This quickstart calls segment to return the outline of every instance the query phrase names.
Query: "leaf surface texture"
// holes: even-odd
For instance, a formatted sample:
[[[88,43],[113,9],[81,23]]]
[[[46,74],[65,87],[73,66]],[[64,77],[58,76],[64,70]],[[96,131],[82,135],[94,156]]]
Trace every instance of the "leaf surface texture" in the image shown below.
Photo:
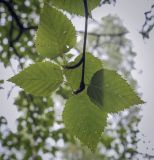
[[[62,72],[58,66],[52,63],[48,62],[38,62],[40,63],[33,64],[21,72],[10,79],[9,80],[22,88],[29,93],[30,93],[37,96],[49,96],[55,89],[59,87],[63,80]]]
[[[93,102],[103,110],[103,111],[111,113],[112,112],[118,112],[128,108],[133,105],[136,105],[144,103],[138,96],[135,92],[130,86],[119,74],[112,70],[105,69],[101,69],[95,73],[91,80],[91,82],[87,90],[87,94],[88,94],[92,102]]]
[[[40,22],[37,33],[36,38],[36,42],[35,42],[37,50],[39,53],[41,55],[52,59],[57,57],[67,52],[73,47],[75,46],[76,42],[76,32],[74,26],[73,26],[71,21],[61,12],[54,8],[49,6],[50,5],[45,5],[41,14],[40,18]]]

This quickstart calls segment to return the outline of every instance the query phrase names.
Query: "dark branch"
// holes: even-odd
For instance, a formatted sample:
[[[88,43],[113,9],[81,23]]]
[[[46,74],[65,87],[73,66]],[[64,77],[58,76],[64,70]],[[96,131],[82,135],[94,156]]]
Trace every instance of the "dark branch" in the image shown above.
[[[12,18],[11,24],[10,25],[10,29],[8,34],[9,40],[9,48],[10,46],[13,50],[15,54],[18,58],[20,67],[22,67],[20,60],[22,58],[18,52],[15,46],[15,43],[19,41],[22,36],[25,32],[30,30],[33,29],[37,29],[37,26],[33,26],[25,27],[24,26],[21,20],[21,17],[18,15],[17,14],[14,8],[14,5],[12,0],[8,1],[4,0],[0,0],[0,4],[2,4],[6,7]],[[13,32],[16,32],[14,24],[16,24],[16,25],[18,28],[18,33],[14,39],[13,38]],[[9,57],[12,55],[8,54]],[[10,51],[7,52],[10,53]]]
[[[77,68],[81,65],[83,61],[83,56],[78,63],[74,65],[70,66],[64,66],[64,69],[73,69]]]
[[[99,33],[101,34],[93,32],[90,32],[86,33],[90,36],[103,37],[116,37],[120,36],[118,37],[123,36],[128,33],[127,30],[126,32],[112,33]],[[83,34],[84,34],[84,31],[78,31],[78,33]]]
[[[145,22],[142,27],[142,30],[139,32],[142,34],[143,38],[149,38],[149,34],[152,30],[154,27],[154,16],[153,12],[154,8],[154,4],[152,5],[150,10],[144,13],[145,17]]]
[[[4,4],[10,13],[11,15],[15,20],[17,24],[17,25],[20,29],[24,27],[23,26],[20,20],[20,18],[16,13],[14,10],[13,6],[11,5],[13,4],[5,0],[0,0],[0,3]]]
[[[17,25],[17,26],[19,29],[19,33],[15,39],[14,38],[13,42],[17,42],[19,40],[23,33],[29,30],[33,29],[37,29],[37,26],[24,27],[22,21],[21,23],[21,19],[19,15],[18,16],[14,9],[13,4],[14,3],[11,3],[5,0],[0,0],[0,3],[4,4],[10,13],[10,14],[15,21]]]
[[[85,84],[84,80],[85,74],[85,67],[86,53],[86,49],[87,37],[88,23],[88,18],[89,14],[88,9],[88,5],[87,0],[83,0],[84,4],[85,16],[85,27],[84,40],[83,47],[82,62],[82,73],[80,85],[78,89],[73,93],[76,94],[77,94],[81,92],[85,89]]]
[[[102,0],[100,3],[100,5],[109,4],[115,4],[116,2],[116,0]]]
[[[87,35],[90,36],[95,36],[97,40],[97,43],[95,43],[98,44],[100,37],[121,37],[128,33],[126,30],[126,32],[112,33],[102,33],[98,34],[100,33],[91,32],[87,32]],[[68,66],[64,66],[64,69],[75,69],[79,67],[82,63],[83,59],[83,56],[78,63],[74,65]],[[85,34],[85,32],[83,31],[76,31],[80,34]],[[94,47],[96,48],[97,46],[97,45]]]

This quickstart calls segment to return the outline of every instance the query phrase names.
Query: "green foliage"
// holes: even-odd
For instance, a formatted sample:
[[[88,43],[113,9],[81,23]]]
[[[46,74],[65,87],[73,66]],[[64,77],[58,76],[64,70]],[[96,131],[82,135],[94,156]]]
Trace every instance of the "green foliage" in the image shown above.
[[[92,101],[104,111],[107,112],[112,112],[112,113],[121,111],[131,106],[140,104],[144,103],[137,95],[134,91],[124,79],[118,74],[114,71],[105,69],[100,69],[102,70],[97,71],[92,78],[91,82],[87,90],[87,93]]]
[[[22,88],[29,93],[30,93],[37,96],[48,96],[56,89],[57,89],[62,82],[63,81],[62,72],[60,68],[56,65],[52,63],[48,62],[38,62],[40,63],[33,64],[29,67],[24,70],[17,75],[13,77],[10,79],[9,80]]]
[[[4,82],[4,80],[0,80],[0,84],[3,84]]]
[[[36,37],[36,46],[37,50],[42,56],[47,57],[52,59],[56,57],[61,55],[61,57],[64,53],[69,51],[76,43],[76,34],[75,29],[72,24],[70,20],[63,14],[61,12],[54,8],[49,6],[50,5],[45,5],[41,14],[40,19],[40,25],[39,25]]]
[[[93,104],[88,97],[85,92],[82,93],[76,96],[69,98],[64,109],[63,116],[64,123],[69,132],[74,136],[78,137],[81,141],[82,142],[86,145],[93,151],[95,151],[97,144],[99,141],[102,133],[106,125],[106,119],[107,115],[106,113],[101,111],[98,107]]]
[[[1,87],[1,84],[5,83],[4,82],[4,80],[0,80],[0,89],[3,89],[3,87]]]
[[[17,41],[14,41],[19,35],[20,34],[20,30],[16,22],[15,18],[11,18],[10,12],[6,6],[1,3],[0,5],[0,9],[2,13],[0,17],[1,21],[3,18],[3,23],[0,23],[0,61],[6,66],[11,66],[11,60],[15,58],[16,59],[18,59],[20,64],[23,65],[26,61],[28,59],[35,60],[33,61],[42,60],[40,56],[39,57],[34,46],[33,37],[34,39],[35,34],[35,30],[30,30],[32,31],[27,30],[25,31],[24,29],[24,33],[22,36],[21,35]],[[25,26],[37,26],[39,22],[40,21],[38,21],[42,3],[43,3],[43,0],[24,1],[14,0],[12,5],[15,13],[17,13],[17,15],[19,15],[21,23]],[[22,57],[24,61],[20,62],[20,60]],[[30,15],[36,15],[34,16],[28,16]],[[9,2],[10,4],[13,2]],[[12,32],[12,37],[11,35]],[[13,40],[14,42],[12,43]]]
[[[109,136],[104,133],[103,132],[101,139],[101,141],[106,148],[110,148],[111,146],[112,141],[113,143],[114,138]]]
[[[83,0],[66,0],[68,1],[64,0],[47,0],[53,5],[60,9],[64,9],[62,10],[69,12],[70,14],[74,14],[83,16],[84,14],[84,9]],[[89,13],[95,8],[99,5],[100,0],[88,0],[88,3]]]
[[[61,95],[64,99],[68,99],[72,94],[72,92],[70,88],[71,87],[69,87],[65,85],[64,86],[60,86],[57,91],[56,94]]]
[[[59,93],[64,97],[63,95],[68,94],[65,98],[69,98],[67,102],[63,113],[63,117],[64,123],[66,127],[69,131],[71,135],[77,137],[86,145],[93,151],[96,149],[97,144],[106,125],[106,121],[107,113],[116,112],[123,110],[133,105],[143,103],[137,95],[133,91],[125,81],[116,72],[108,70],[102,69],[102,62],[91,54],[86,52],[85,71],[85,83],[88,88],[87,91],[80,94],[76,96],[71,97],[70,90],[67,91],[62,88],[59,89]],[[75,45],[76,41],[75,29],[68,18],[61,12],[45,3],[42,13],[41,12],[40,24],[38,28],[36,40],[36,47],[39,53],[44,56],[52,59],[61,55],[61,57],[65,53],[69,51]],[[49,62],[40,62],[30,66],[9,80],[22,88],[26,91],[34,95],[39,96],[48,96],[58,88],[63,81],[63,76],[65,77],[69,88],[70,87],[73,89],[77,89],[80,84],[81,79],[82,75],[82,65],[72,70],[70,69],[64,69],[64,76],[59,66],[53,63]],[[73,4],[76,3],[78,5],[82,5],[81,10],[84,5],[79,2],[72,1],[64,4],[63,5],[65,9],[70,11],[74,11],[74,8],[78,8]],[[75,59],[75,61],[67,64],[68,66],[72,66],[80,61],[82,57],[82,54]],[[62,3],[59,1],[52,1],[59,6]],[[59,62],[56,58],[54,62]],[[98,107],[102,108],[103,112],[98,108]],[[70,8],[68,9],[68,3]],[[74,6],[73,8],[70,6]],[[88,92],[88,96],[86,95]]]
[[[89,35],[89,37],[87,43],[87,47],[91,53],[94,53],[103,60],[103,66],[106,68],[113,69],[120,72],[129,83],[134,87],[136,86],[136,83],[132,76],[130,72],[135,69],[135,61],[134,61],[136,54],[132,49],[132,45],[131,41],[127,38],[126,39],[126,34],[128,33],[127,29],[124,26],[120,18],[116,16],[110,15],[103,17],[101,22],[100,23],[100,24],[95,27],[94,28],[92,32],[93,32],[99,35],[103,35],[105,36],[96,37],[98,36]],[[78,46],[77,49],[82,49],[83,40],[81,39],[77,46]]]
[[[21,159],[21,158],[18,153],[22,153],[22,159],[24,160],[30,159],[32,158],[37,159],[41,156],[43,160],[43,157],[41,153],[40,155],[40,149],[44,155],[45,154],[47,153],[50,155],[54,155],[57,149],[58,149],[57,146],[48,146],[48,140],[51,136],[54,141],[58,141],[61,137],[65,142],[67,139],[67,137],[63,128],[55,129],[57,130],[51,129],[55,123],[62,123],[56,121],[55,116],[54,105],[51,97],[46,98],[44,97],[35,97],[31,95],[27,94],[23,91],[21,91],[15,102],[16,107],[17,105],[18,111],[23,114],[17,119],[17,132],[12,132],[6,128],[7,132],[7,136],[2,134],[1,139],[0,137],[3,147],[9,152],[1,159],[10,159],[12,160],[12,156],[16,157],[13,159]],[[6,120],[2,117],[0,117],[0,125],[2,125],[6,124]],[[17,150],[14,153],[13,150]],[[3,128],[5,128],[4,125]]]
[[[131,105],[143,103],[129,86],[116,72],[102,69],[102,61],[90,54],[86,52],[85,75],[85,82],[87,91],[73,96],[68,89],[68,93],[64,88],[59,88],[58,93],[68,100],[64,109],[63,116],[64,123],[70,134],[80,139],[82,143],[88,146],[94,152],[101,137],[101,135],[106,125],[106,121],[107,113],[116,112],[129,108]],[[82,70],[82,66],[79,67],[73,70],[65,69],[63,73],[60,67],[54,64],[57,61],[56,57],[60,56],[65,59],[64,53],[68,52],[72,48],[76,45],[76,32],[71,22],[59,9],[66,11],[72,14],[84,15],[84,10],[83,1],[69,0],[71,1],[50,0],[53,7],[47,4],[44,5],[40,18],[40,22],[36,36],[36,48],[40,55],[39,60],[43,60],[43,58],[41,57],[53,59],[54,63],[46,62],[40,62],[32,65],[10,79],[10,81],[16,84],[31,94],[38,96],[48,96],[58,88],[62,83],[64,77],[66,79],[68,87],[74,90],[78,88],[80,84]],[[39,151],[40,147],[45,145],[44,140],[51,135],[48,126],[53,125],[53,121],[50,122],[50,118],[53,117],[53,112],[45,111],[43,110],[43,116],[37,119],[29,109],[31,109],[31,105],[35,108],[34,111],[40,110],[38,114],[42,115],[41,108],[44,104],[44,100],[39,97],[35,98],[29,94],[28,99],[24,96],[27,101],[15,101],[23,107],[28,108],[27,110],[25,119],[21,118],[17,119],[19,123],[18,127],[19,135],[11,134],[4,140],[3,146],[12,147],[13,144],[9,145],[9,141],[14,137],[23,143],[25,148],[29,143],[32,147],[28,149],[25,155],[24,154],[26,160],[32,155]],[[42,138],[41,144],[34,146],[31,143],[30,138],[26,136],[31,132],[35,141],[40,138]],[[99,0],[89,0],[89,12],[99,4]],[[118,56],[112,51],[116,50],[120,51],[121,49],[114,46],[111,40],[108,47],[111,53],[114,54],[114,58]],[[32,121],[36,125],[46,126],[47,127],[45,131],[40,130],[40,127],[35,128],[34,133],[31,123]],[[69,63],[66,65],[71,66],[80,61],[82,55],[79,55],[74,62]],[[27,128],[22,124],[28,117],[32,117],[32,119],[28,120],[26,124]],[[17,143],[15,143],[15,148],[19,149]],[[32,158],[39,158],[35,154]],[[24,55],[16,55],[20,58]],[[36,57],[31,59],[36,61]],[[58,133],[56,132],[55,140]],[[113,29],[116,33],[117,29]],[[101,111],[98,107],[102,107]],[[34,147],[34,150],[30,149]],[[108,27],[109,30],[112,29]],[[88,93],[89,97],[86,94]],[[62,132],[64,132],[62,128]]]
[[[86,62],[85,71],[85,82],[87,86],[89,84],[92,77],[94,73],[102,68],[102,63],[99,59],[95,57],[91,54],[90,53],[86,53],[86,60],[85,64]],[[74,90],[77,89],[80,83],[81,77],[81,73],[82,75],[81,70],[82,66],[79,67],[73,70],[67,69],[64,70],[64,73],[66,77],[68,82],[70,85]],[[69,63],[68,66],[71,66],[75,64],[81,59],[81,55],[79,55],[74,61],[74,62]]]

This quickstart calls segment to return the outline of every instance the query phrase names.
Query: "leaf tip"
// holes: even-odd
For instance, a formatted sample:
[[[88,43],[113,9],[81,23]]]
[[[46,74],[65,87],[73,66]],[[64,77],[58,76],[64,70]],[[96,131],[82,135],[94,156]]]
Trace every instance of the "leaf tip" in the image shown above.
[[[12,77],[10,78],[6,81],[14,83],[13,79],[15,78]]]

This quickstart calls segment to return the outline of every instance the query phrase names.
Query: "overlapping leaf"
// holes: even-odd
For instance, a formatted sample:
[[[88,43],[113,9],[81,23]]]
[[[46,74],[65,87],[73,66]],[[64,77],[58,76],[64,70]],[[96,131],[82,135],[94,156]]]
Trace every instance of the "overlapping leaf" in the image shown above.
[[[49,0],[47,1],[52,2],[52,4],[58,8],[62,9],[72,14],[75,14],[83,16],[84,14],[84,5],[83,0]],[[89,12],[90,14],[91,10],[92,10],[98,6],[100,1],[101,0],[88,0]]]
[[[97,144],[99,141],[102,133],[106,125],[106,113],[101,111],[100,109],[91,102],[89,98],[84,91],[83,93],[79,94],[79,95],[71,97],[67,102],[64,109],[63,116],[64,123],[66,127],[69,131],[69,133],[76,137],[80,139],[82,143],[86,145],[93,151],[96,149]]]
[[[58,66],[49,62],[41,62],[34,64],[24,70],[10,79],[9,80],[22,88],[26,91],[34,95],[39,96],[49,96],[55,89],[59,87],[63,80],[62,72]]]
[[[94,73],[102,68],[102,63],[99,59],[95,57],[91,54],[90,53],[86,53],[85,74],[85,83],[88,84],[89,84],[92,77]],[[82,71],[82,66],[79,67],[73,70],[66,69],[64,72],[69,83],[73,89],[77,89],[79,87],[81,79],[82,72],[81,69]],[[77,63],[81,59],[81,55],[79,55],[75,60],[75,61],[68,64],[68,66],[71,66]]]
[[[100,69],[102,70],[97,71],[92,78],[91,82],[87,90],[87,94],[88,94],[92,102],[93,102],[103,110],[103,111],[108,112],[116,112],[124,110],[133,105],[135,105],[142,104],[143,102],[137,95],[134,91],[122,77],[114,71],[105,69]]]
[[[70,20],[62,13],[56,9],[47,5],[45,5],[41,14],[40,19],[40,25],[39,25],[36,37],[36,46],[37,50],[41,55],[52,59],[69,51],[76,43],[76,34],[75,29],[72,24]]]

